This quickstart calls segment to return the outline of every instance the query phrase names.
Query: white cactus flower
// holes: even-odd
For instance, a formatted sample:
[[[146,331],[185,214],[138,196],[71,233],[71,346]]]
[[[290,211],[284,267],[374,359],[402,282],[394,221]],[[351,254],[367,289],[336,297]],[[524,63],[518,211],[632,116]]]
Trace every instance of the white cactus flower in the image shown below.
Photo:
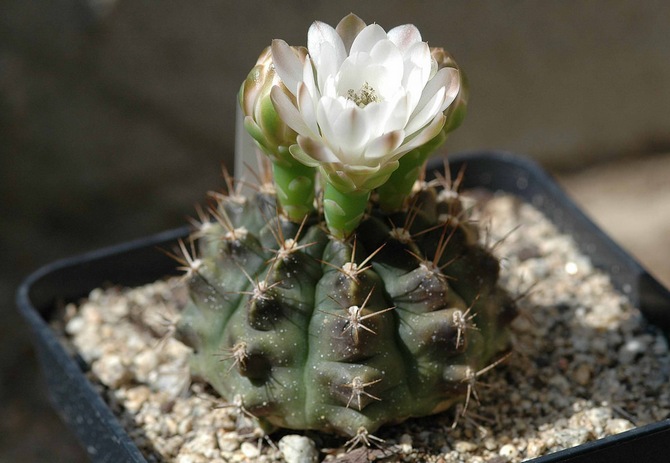
[[[396,27],[386,32],[377,24],[366,25],[358,16],[351,14],[341,20],[336,29],[322,22],[314,22],[308,33],[308,55],[302,63],[283,40],[273,40],[272,47],[275,68],[286,88],[277,86],[272,89],[271,97],[278,113],[287,125],[298,133],[297,144],[291,147],[291,154],[302,163],[318,168],[341,191],[368,191],[382,185],[398,165],[398,159],[411,150],[429,141],[439,133],[445,122],[444,112],[458,94],[460,85],[459,71],[452,67],[439,68],[426,43],[422,41],[419,30],[412,24]]]

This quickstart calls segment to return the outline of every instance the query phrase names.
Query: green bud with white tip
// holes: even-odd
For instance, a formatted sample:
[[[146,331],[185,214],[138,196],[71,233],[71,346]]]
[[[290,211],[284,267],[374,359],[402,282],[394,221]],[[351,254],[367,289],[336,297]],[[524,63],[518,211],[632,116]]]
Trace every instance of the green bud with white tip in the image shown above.
[[[270,97],[271,88],[284,85],[274,69],[271,47],[267,47],[261,54],[239,90],[238,99],[244,114],[244,127],[254,140],[259,148],[268,156],[272,163],[276,189],[278,193],[279,205],[283,213],[292,220],[298,222],[313,210],[315,186],[315,170],[296,161],[289,153],[290,146],[296,143],[297,134],[278,116]],[[291,52],[300,60],[304,60],[307,51],[301,47],[292,47]]]

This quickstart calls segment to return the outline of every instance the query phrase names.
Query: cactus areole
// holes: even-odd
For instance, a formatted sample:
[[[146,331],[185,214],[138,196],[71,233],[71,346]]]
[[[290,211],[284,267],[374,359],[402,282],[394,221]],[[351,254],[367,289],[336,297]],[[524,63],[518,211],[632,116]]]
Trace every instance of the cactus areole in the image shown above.
[[[273,165],[273,185],[263,185],[253,196],[218,195],[216,204],[193,235],[193,251],[183,249],[190,299],[181,316],[177,335],[194,349],[192,371],[212,385],[225,400],[236,403],[268,428],[311,429],[353,436],[375,432],[382,425],[439,412],[466,401],[479,372],[494,364],[509,347],[508,325],[517,313],[513,301],[498,285],[499,262],[478,243],[478,232],[450,181],[421,182],[420,178],[426,158],[463,119],[467,97],[463,74],[445,50],[429,48],[414,25],[399,26],[387,32],[376,24],[368,25],[352,13],[334,27],[316,21],[309,30],[307,48],[291,47],[278,39],[263,53],[239,92],[247,129]]]

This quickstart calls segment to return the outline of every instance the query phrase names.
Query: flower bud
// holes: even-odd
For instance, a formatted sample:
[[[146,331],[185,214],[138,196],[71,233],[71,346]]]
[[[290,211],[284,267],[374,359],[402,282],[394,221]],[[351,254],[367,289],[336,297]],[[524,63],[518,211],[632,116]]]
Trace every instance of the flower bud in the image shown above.
[[[256,64],[243,83],[238,94],[239,102],[245,117],[244,122],[245,128],[263,151],[270,157],[273,162],[294,162],[288,151],[289,147],[296,143],[296,132],[285,124],[276,111],[270,97],[270,93],[273,86],[279,86],[285,93],[290,94],[276,72],[273,62],[271,47],[267,47],[260,55]],[[299,60],[304,61],[307,51],[302,47],[290,47]]]
[[[446,109],[444,113],[447,119],[443,128],[442,133],[445,135],[459,127],[465,117],[469,94],[469,88],[466,76],[462,69],[458,65],[450,53],[440,47],[434,47],[430,49],[432,58],[435,60],[436,64],[435,72],[443,68],[453,68],[459,71],[460,81],[459,91],[453,103]]]

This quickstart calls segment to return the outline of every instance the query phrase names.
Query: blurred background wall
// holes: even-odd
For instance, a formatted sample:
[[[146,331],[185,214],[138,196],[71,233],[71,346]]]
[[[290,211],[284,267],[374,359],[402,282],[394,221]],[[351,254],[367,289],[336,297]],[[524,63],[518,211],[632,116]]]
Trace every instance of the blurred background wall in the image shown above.
[[[208,190],[221,188],[220,164],[232,166],[236,91],[262,49],[275,37],[303,45],[309,24],[316,18],[332,24],[351,11],[386,28],[409,22],[416,24],[429,44],[450,49],[470,79],[471,97],[468,118],[446,145],[450,151],[496,148],[530,155],[557,174],[630,157],[670,151],[670,3],[661,1],[608,0],[551,2],[511,1],[345,1],[293,0],[284,2],[192,0],[0,0],[0,250],[5,262],[0,268],[0,372],[0,461],[76,461],[83,456],[47,409],[23,329],[13,309],[13,293],[21,278],[36,267],[55,259],[181,225]]]

